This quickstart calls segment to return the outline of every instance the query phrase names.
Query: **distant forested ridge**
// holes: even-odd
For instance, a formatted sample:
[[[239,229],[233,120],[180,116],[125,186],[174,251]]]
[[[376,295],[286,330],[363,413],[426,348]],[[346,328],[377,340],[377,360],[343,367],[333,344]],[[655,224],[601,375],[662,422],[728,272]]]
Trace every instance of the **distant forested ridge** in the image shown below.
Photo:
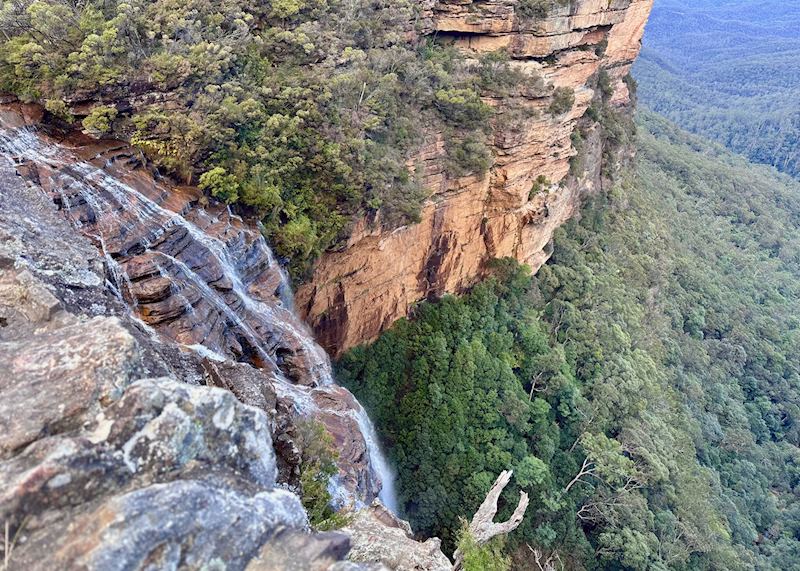
[[[641,101],[652,109],[668,117],[684,128],[710,138],[747,157],[754,162],[768,164],[794,176],[800,176],[800,21],[800,3],[782,0],[657,0],[648,26],[643,51],[635,69]]]
[[[505,509],[513,508],[519,489],[528,491],[532,500],[525,520],[506,545],[518,569],[535,569],[532,552],[557,553],[568,569],[649,570],[744,570],[783,571],[800,569],[800,200],[800,183],[769,168],[757,166],[680,130],[654,114],[641,115],[637,171],[609,194],[592,200],[581,218],[558,231],[552,260],[532,279],[512,261],[497,261],[494,276],[465,296],[422,305],[412,319],[400,321],[373,345],[352,350],[338,364],[339,378],[356,393],[374,418],[398,472],[400,500],[405,514],[420,533],[441,535],[451,545],[461,517],[472,513],[497,472],[510,466],[516,471]]]

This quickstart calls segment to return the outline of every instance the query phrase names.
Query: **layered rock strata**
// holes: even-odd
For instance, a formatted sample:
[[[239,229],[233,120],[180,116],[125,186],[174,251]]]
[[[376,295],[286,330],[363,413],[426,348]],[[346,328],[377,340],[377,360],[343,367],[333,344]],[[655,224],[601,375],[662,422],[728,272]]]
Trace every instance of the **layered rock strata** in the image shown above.
[[[421,223],[388,231],[364,219],[357,224],[344,249],[326,253],[316,265],[312,278],[297,290],[297,304],[326,350],[337,354],[350,347],[371,340],[421,300],[467,289],[486,272],[487,262],[493,258],[512,257],[536,270],[549,258],[548,245],[555,229],[576,213],[583,196],[597,190],[603,183],[600,160],[585,160],[585,168],[570,173],[570,159],[578,153],[571,138],[580,124],[590,135],[581,152],[592,158],[603,154],[604,138],[591,135],[598,127],[586,115],[590,105],[602,98],[613,108],[626,108],[631,98],[625,78],[638,52],[652,0],[575,0],[560,8],[555,1],[548,17],[524,18],[515,0],[441,0],[423,8],[424,27],[441,41],[451,41],[470,57],[501,49],[509,53],[513,65],[529,75],[531,81],[506,97],[486,96],[484,100],[497,110],[492,125],[493,164],[487,175],[450,179],[445,172],[446,159],[443,133],[430,133],[420,154],[411,162],[419,167],[430,196],[423,209]],[[566,112],[554,114],[549,110],[558,87],[574,91],[574,103]],[[601,82],[611,93],[601,93]]]
[[[279,395],[269,372],[229,360],[211,361],[147,327],[130,312],[109,279],[108,261],[87,237],[78,233],[41,187],[26,184],[18,174],[19,167],[0,155],[0,474],[0,559],[9,570],[222,569],[257,571],[375,571],[387,568],[379,564],[346,562],[347,555],[375,548],[382,536],[379,522],[368,539],[354,531],[309,534],[306,514],[296,494],[276,484],[281,477],[280,454],[293,418],[279,409],[292,403]],[[442,562],[443,555],[409,539],[404,545],[408,556]]]
[[[16,163],[12,172],[22,175],[56,206],[80,233],[94,245],[95,273],[86,271],[102,290],[114,293],[115,314],[128,316],[144,334],[176,342],[167,344],[174,357],[189,363],[193,380],[231,390],[242,402],[262,409],[272,416],[282,482],[298,484],[300,456],[294,442],[296,422],[310,417],[323,423],[333,438],[338,453],[337,501],[343,504],[369,502],[381,492],[381,457],[366,414],[349,392],[333,383],[328,357],[293,312],[290,287],[255,224],[248,224],[221,205],[198,206],[203,197],[196,189],[170,186],[166,181],[158,181],[138,163],[135,151],[118,141],[97,141],[74,134],[44,133],[40,110],[32,106],[11,105],[0,108],[0,149]],[[75,299],[75,310],[105,313],[105,302],[94,304],[87,299]],[[34,235],[43,223],[32,219],[30,243],[48,243],[48,238]],[[68,296],[76,295],[72,288],[63,288]],[[80,401],[87,395],[75,393]]]
[[[123,308],[106,294],[103,265],[92,245],[78,236],[39,191],[21,184],[12,167],[0,156],[0,370],[0,521],[9,540],[0,546],[9,569],[100,569],[197,568],[212,560],[225,560],[240,569],[284,528],[304,536],[308,520],[297,496],[275,487],[277,469],[267,414],[240,402],[228,391],[194,385],[189,364],[163,354],[113,314]],[[185,376],[189,382],[179,382],[174,375]]]

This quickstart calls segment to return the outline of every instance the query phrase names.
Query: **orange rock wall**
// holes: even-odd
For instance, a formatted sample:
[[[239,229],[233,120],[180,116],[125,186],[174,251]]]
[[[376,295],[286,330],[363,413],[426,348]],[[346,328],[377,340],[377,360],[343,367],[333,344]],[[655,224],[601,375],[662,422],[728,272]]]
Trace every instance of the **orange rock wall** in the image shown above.
[[[314,329],[320,342],[333,354],[372,340],[421,300],[463,291],[481,277],[490,258],[513,257],[537,270],[549,257],[548,245],[555,230],[576,213],[583,195],[599,187],[602,141],[591,128],[587,143],[587,169],[579,178],[569,176],[570,158],[576,154],[570,137],[597,94],[596,81],[600,69],[608,72],[614,88],[610,103],[623,108],[631,102],[626,84],[622,81],[639,52],[643,33],[653,0],[576,0],[543,19],[524,21],[514,15],[515,0],[441,0],[423,9],[423,20],[431,33],[454,42],[467,56],[503,48],[511,55],[513,64],[531,76],[534,87],[505,98],[485,98],[498,112],[492,127],[494,164],[486,175],[449,180],[444,171],[444,144],[441,134],[430,133],[415,161],[431,194],[423,209],[421,223],[387,231],[365,221],[357,224],[344,250],[326,253],[316,265],[312,278],[296,291],[297,306]],[[569,112],[554,118],[548,111],[554,87],[573,87],[576,101]],[[511,106],[528,108],[535,117],[521,120],[509,114]],[[553,184],[529,197],[533,183],[542,174]]]

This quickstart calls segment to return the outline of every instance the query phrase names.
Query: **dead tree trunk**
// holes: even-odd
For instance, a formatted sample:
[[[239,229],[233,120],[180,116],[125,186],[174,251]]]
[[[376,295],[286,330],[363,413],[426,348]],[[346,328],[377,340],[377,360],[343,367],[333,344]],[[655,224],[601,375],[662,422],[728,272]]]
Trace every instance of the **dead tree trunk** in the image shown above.
[[[500,495],[509,482],[513,472],[508,469],[500,474],[481,505],[473,517],[468,529],[470,533],[478,545],[484,544],[494,537],[499,535],[508,534],[519,526],[522,521],[529,502],[528,494],[520,491],[520,500],[510,519],[505,522],[497,523],[493,521],[498,509],[498,500]],[[458,549],[454,555],[454,571],[461,571],[463,563],[463,555]]]

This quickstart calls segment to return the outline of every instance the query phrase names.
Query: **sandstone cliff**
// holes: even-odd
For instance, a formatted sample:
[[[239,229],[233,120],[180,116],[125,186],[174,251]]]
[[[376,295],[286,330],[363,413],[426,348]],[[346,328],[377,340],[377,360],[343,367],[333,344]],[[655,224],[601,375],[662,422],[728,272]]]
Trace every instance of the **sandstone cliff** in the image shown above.
[[[528,20],[516,16],[514,0],[440,0],[425,8],[423,21],[428,33],[455,44],[469,56],[505,48],[516,66],[528,73],[539,88],[524,89],[508,97],[484,99],[498,111],[492,125],[494,163],[486,176],[451,179],[446,177],[443,133],[430,133],[417,160],[430,196],[423,209],[421,223],[386,231],[364,219],[356,226],[343,249],[326,253],[316,265],[312,278],[297,290],[297,304],[325,348],[334,354],[372,339],[422,300],[465,290],[484,274],[491,258],[513,257],[537,270],[549,257],[548,245],[556,228],[576,213],[582,197],[603,185],[602,157],[606,143],[597,123],[586,115],[591,104],[604,96],[607,105],[625,110],[632,100],[625,78],[640,49],[640,43],[653,0],[575,0],[562,8],[554,8],[548,17]],[[574,89],[574,102],[568,111],[554,115],[548,112],[557,87]],[[584,134],[581,167],[570,170],[571,158],[578,153],[572,137],[580,125]],[[520,119],[513,109],[529,109],[530,118]],[[538,192],[531,192],[536,180],[547,181]]]

